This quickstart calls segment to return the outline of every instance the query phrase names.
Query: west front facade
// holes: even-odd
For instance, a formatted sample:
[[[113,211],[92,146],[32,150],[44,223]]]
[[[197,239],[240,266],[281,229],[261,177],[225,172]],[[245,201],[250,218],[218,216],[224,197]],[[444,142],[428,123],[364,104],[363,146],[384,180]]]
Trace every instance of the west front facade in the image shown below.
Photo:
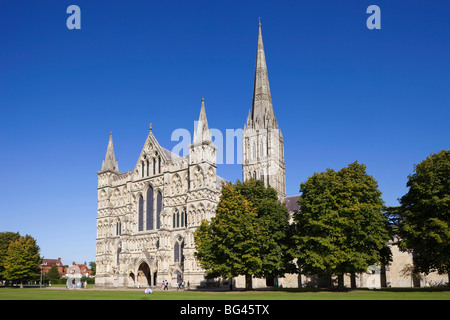
[[[97,218],[96,287],[144,287],[160,285],[164,280],[173,285],[182,280],[199,286],[204,279],[204,273],[194,258],[194,243],[193,234],[203,219],[209,220],[214,214],[220,195],[220,191],[223,179],[216,175],[216,148],[213,144],[206,117],[204,100],[202,100],[199,123],[187,156],[180,157],[161,147],[152,132],[152,125],[134,170],[123,173],[119,172],[115,157],[111,132],[106,155],[98,175],[98,214]]]

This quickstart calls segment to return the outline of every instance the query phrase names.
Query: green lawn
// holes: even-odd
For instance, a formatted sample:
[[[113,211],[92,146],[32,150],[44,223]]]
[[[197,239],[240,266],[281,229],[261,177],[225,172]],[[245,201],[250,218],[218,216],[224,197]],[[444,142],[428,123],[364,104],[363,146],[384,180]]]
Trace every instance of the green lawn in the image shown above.
[[[110,290],[80,289],[70,290],[66,289],[12,288],[0,288],[0,300],[450,300],[450,291],[436,290],[428,288],[406,289],[362,290],[356,290],[345,292],[317,291],[290,290],[258,291],[220,292],[194,291],[156,291],[152,294],[144,294],[143,291],[129,290],[120,291]]]

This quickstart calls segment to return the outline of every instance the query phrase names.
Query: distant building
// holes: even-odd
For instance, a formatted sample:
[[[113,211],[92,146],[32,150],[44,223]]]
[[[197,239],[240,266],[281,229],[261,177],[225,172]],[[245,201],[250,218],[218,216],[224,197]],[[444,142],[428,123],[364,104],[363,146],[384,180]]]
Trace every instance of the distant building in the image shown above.
[[[86,261],[82,264],[76,264],[76,262],[72,262],[72,266],[63,265],[62,260],[61,262],[61,257],[58,257],[58,259],[43,259],[41,266],[43,274],[47,274],[53,266],[56,266],[58,271],[60,275],[60,277],[65,277],[68,273],[73,272],[74,268],[72,267],[76,266],[77,270],[84,276],[90,277],[89,276],[91,275],[91,271],[87,265]]]
[[[58,259],[43,259],[41,266],[43,275],[44,274],[47,274],[50,270],[52,266],[56,266],[58,271],[60,275],[60,277],[63,277],[65,275],[67,266],[65,268],[61,260],[61,257],[58,257]]]
[[[89,277],[91,273],[91,271],[87,266],[86,262],[85,260],[84,264],[76,264],[76,262],[72,262],[72,266],[68,267],[66,270],[65,276],[66,275],[67,275],[75,270],[76,270],[83,276]]]

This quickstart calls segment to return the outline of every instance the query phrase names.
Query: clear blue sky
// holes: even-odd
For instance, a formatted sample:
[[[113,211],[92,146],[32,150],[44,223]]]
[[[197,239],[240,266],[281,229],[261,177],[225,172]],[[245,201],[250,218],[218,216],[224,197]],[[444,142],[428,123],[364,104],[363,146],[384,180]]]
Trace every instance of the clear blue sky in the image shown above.
[[[406,181],[414,166],[432,153],[449,148],[450,66],[450,1],[383,1],[379,0],[327,1],[185,1],[49,1],[0,0],[0,231],[15,231],[35,237],[45,258],[62,257],[64,263],[95,261],[97,190],[97,174],[106,151],[110,130],[121,171],[133,170],[148,133],[148,124],[152,121],[154,133],[162,146],[171,149],[177,144],[171,140],[171,133],[178,128],[193,130],[193,121],[198,120],[201,98],[205,97],[209,126],[221,130],[242,128],[251,105],[256,51],[258,17],[262,22],[264,43],[275,113],[284,136],[287,194],[298,195],[300,183],[316,172],[331,168],[338,170],[356,160],[367,165],[367,171],[377,179],[387,205],[398,205],[397,199],[407,192]],[[381,9],[381,30],[368,30],[366,7],[376,3]],[[66,8],[74,3],[81,8],[81,30],[68,30]],[[241,178],[241,165],[219,165],[218,174],[232,181]]]

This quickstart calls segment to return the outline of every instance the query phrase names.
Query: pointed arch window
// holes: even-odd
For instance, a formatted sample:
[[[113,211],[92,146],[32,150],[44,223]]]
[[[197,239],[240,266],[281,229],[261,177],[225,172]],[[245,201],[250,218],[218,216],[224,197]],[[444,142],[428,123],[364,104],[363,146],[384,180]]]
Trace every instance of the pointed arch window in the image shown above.
[[[184,242],[183,238],[179,237],[178,238],[174,245],[174,262],[179,262],[183,263],[184,259],[183,251],[184,249]]]
[[[144,201],[142,195],[139,197],[138,204],[138,231],[143,231],[143,217],[144,219],[143,213]]]
[[[173,228],[177,227],[176,226],[176,212],[178,211],[175,211],[173,215]]]
[[[177,241],[174,246],[174,262],[179,262],[179,251],[180,249],[179,244]]]
[[[153,189],[150,185],[147,191],[147,197],[146,216],[146,229],[149,230],[153,230],[154,228],[154,200]]]
[[[121,235],[121,228],[122,230],[121,225],[121,221],[119,220],[116,224],[116,235]]]
[[[186,213],[184,209],[181,214],[181,227],[184,227],[185,225],[186,217]]]
[[[156,217],[156,228],[159,229],[160,229],[161,225],[161,215],[163,207],[162,199],[162,195],[160,191],[159,190],[157,195],[157,199],[156,210],[157,208]]]
[[[121,245],[119,245],[118,249],[117,247],[116,256],[116,261],[117,267],[120,263],[120,257],[121,249]]]
[[[179,213],[178,209],[175,209],[173,216],[173,228],[179,228],[180,226],[180,211]]]

